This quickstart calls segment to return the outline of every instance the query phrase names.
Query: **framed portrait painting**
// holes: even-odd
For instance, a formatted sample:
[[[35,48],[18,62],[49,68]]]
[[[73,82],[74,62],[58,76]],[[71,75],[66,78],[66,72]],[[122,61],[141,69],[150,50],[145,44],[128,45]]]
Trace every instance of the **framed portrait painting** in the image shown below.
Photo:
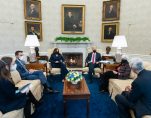
[[[37,36],[40,42],[41,40],[42,42],[42,26],[41,22],[33,22],[25,21],[25,36],[30,35],[37,35]]]
[[[111,23],[102,23],[102,39],[101,37],[102,40],[100,41],[105,42],[112,42],[114,38],[114,36],[119,34],[119,22],[115,22]]]
[[[41,20],[41,1],[37,0],[36,1],[34,0],[24,0],[24,9],[25,19],[30,20]]]
[[[116,0],[118,1],[104,1],[103,4],[103,11],[102,16],[103,14],[102,20],[104,21],[108,21],[119,20],[120,14],[120,0]]]
[[[62,33],[65,34],[84,34],[85,28],[85,5],[62,5]]]

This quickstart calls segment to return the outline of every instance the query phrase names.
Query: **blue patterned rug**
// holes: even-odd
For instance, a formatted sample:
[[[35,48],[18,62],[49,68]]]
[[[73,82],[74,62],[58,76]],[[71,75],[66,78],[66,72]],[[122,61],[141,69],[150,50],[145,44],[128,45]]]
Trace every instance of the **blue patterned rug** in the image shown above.
[[[118,113],[116,105],[111,99],[108,93],[99,93],[99,83],[100,83],[98,79],[94,78],[93,81],[94,82],[90,84],[87,82],[91,95],[90,100],[90,109],[89,118],[118,118]],[[43,103],[38,107],[33,115],[33,118],[64,118],[63,96],[62,97],[63,84],[61,78],[60,80],[60,76],[52,76],[54,77],[49,77],[49,81],[51,81],[51,83],[54,89],[60,90],[62,92],[59,94],[44,94],[43,98]],[[70,100],[72,101],[67,101],[67,118],[86,118],[86,100]],[[87,81],[87,77],[88,79],[87,75],[84,75]]]

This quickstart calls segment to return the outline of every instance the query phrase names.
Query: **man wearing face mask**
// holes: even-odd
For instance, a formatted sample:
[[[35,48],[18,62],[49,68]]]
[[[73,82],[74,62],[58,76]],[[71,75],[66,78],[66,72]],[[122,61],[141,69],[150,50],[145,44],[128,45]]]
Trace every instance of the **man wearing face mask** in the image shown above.
[[[94,52],[89,53],[86,59],[86,66],[90,67],[89,68],[89,72],[88,73],[90,81],[91,84],[92,82],[92,78],[94,74],[94,68],[99,67],[99,61],[101,61],[101,54],[97,52],[96,51],[96,46],[92,46],[92,51]]]
[[[130,75],[131,70],[129,64],[127,55],[122,55],[122,60],[120,64],[117,69],[112,71],[108,71],[103,74],[100,79],[101,81],[100,92],[108,92],[108,87],[110,77],[111,78],[124,79],[122,80],[127,79],[128,79]]]
[[[51,93],[55,93],[59,92],[55,90],[51,90],[53,89],[51,88],[49,83],[48,83],[47,79],[43,73],[43,71],[39,70],[32,70],[34,69],[27,70],[25,64],[23,55],[23,51],[17,51],[15,52],[16,60],[17,68],[16,68],[18,72],[19,72],[22,79],[33,80],[39,79],[44,87],[44,90],[47,92]]]

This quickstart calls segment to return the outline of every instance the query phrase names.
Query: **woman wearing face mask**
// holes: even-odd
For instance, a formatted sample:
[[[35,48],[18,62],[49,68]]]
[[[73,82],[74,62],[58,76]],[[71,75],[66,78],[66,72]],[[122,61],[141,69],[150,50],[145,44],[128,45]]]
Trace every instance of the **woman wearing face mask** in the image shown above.
[[[129,65],[128,58],[126,55],[122,55],[122,58],[121,63],[118,67],[117,70],[109,71],[105,72],[101,77],[101,82],[100,91],[102,92],[106,91],[104,92],[108,92],[108,87],[109,79],[111,78],[124,79],[128,79],[130,75],[131,69]]]
[[[11,77],[10,70],[14,71],[16,66],[15,66],[12,58],[10,57],[3,57],[0,61],[0,111],[2,111],[2,113],[6,113],[11,111],[16,110],[23,108],[24,108],[24,112],[25,118],[30,118],[31,116],[31,103],[36,104],[34,105],[39,105],[39,103],[32,94],[29,90],[24,93],[18,92],[17,91],[18,89],[15,85]]]
[[[63,56],[59,53],[59,49],[57,48],[55,48],[49,60],[50,63],[51,61],[51,67],[54,68],[61,68],[61,75],[62,79],[64,79],[66,75],[68,72],[68,71],[64,62],[64,60]]]

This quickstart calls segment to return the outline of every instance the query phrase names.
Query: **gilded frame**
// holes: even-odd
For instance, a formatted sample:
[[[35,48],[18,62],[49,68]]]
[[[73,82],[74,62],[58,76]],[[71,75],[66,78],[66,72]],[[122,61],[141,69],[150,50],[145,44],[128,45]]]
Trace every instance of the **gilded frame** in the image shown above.
[[[120,18],[120,0],[116,0],[118,1],[104,1],[103,3],[102,18],[103,21],[110,21],[119,20]]]
[[[63,4],[61,9],[62,25],[62,34],[84,34],[85,32],[85,5],[71,5]],[[71,17],[69,17],[70,15],[68,14],[72,14]]]
[[[25,21],[25,37],[28,35],[37,35],[37,36],[40,42],[41,41],[43,40],[42,31],[42,23],[41,22],[37,22]],[[33,32],[31,31],[31,27],[35,27],[34,28],[35,31]]]
[[[119,34],[119,22],[113,22],[111,23],[102,23],[102,36],[101,41],[107,43],[111,43],[113,41],[114,37],[114,36]]]
[[[32,0],[24,0],[24,15],[25,19],[30,20],[36,20],[40,21],[42,19],[41,16],[41,1],[37,0],[38,1]],[[35,8],[31,14],[31,10],[30,12],[31,9],[30,8],[32,4],[33,6],[34,4]]]

